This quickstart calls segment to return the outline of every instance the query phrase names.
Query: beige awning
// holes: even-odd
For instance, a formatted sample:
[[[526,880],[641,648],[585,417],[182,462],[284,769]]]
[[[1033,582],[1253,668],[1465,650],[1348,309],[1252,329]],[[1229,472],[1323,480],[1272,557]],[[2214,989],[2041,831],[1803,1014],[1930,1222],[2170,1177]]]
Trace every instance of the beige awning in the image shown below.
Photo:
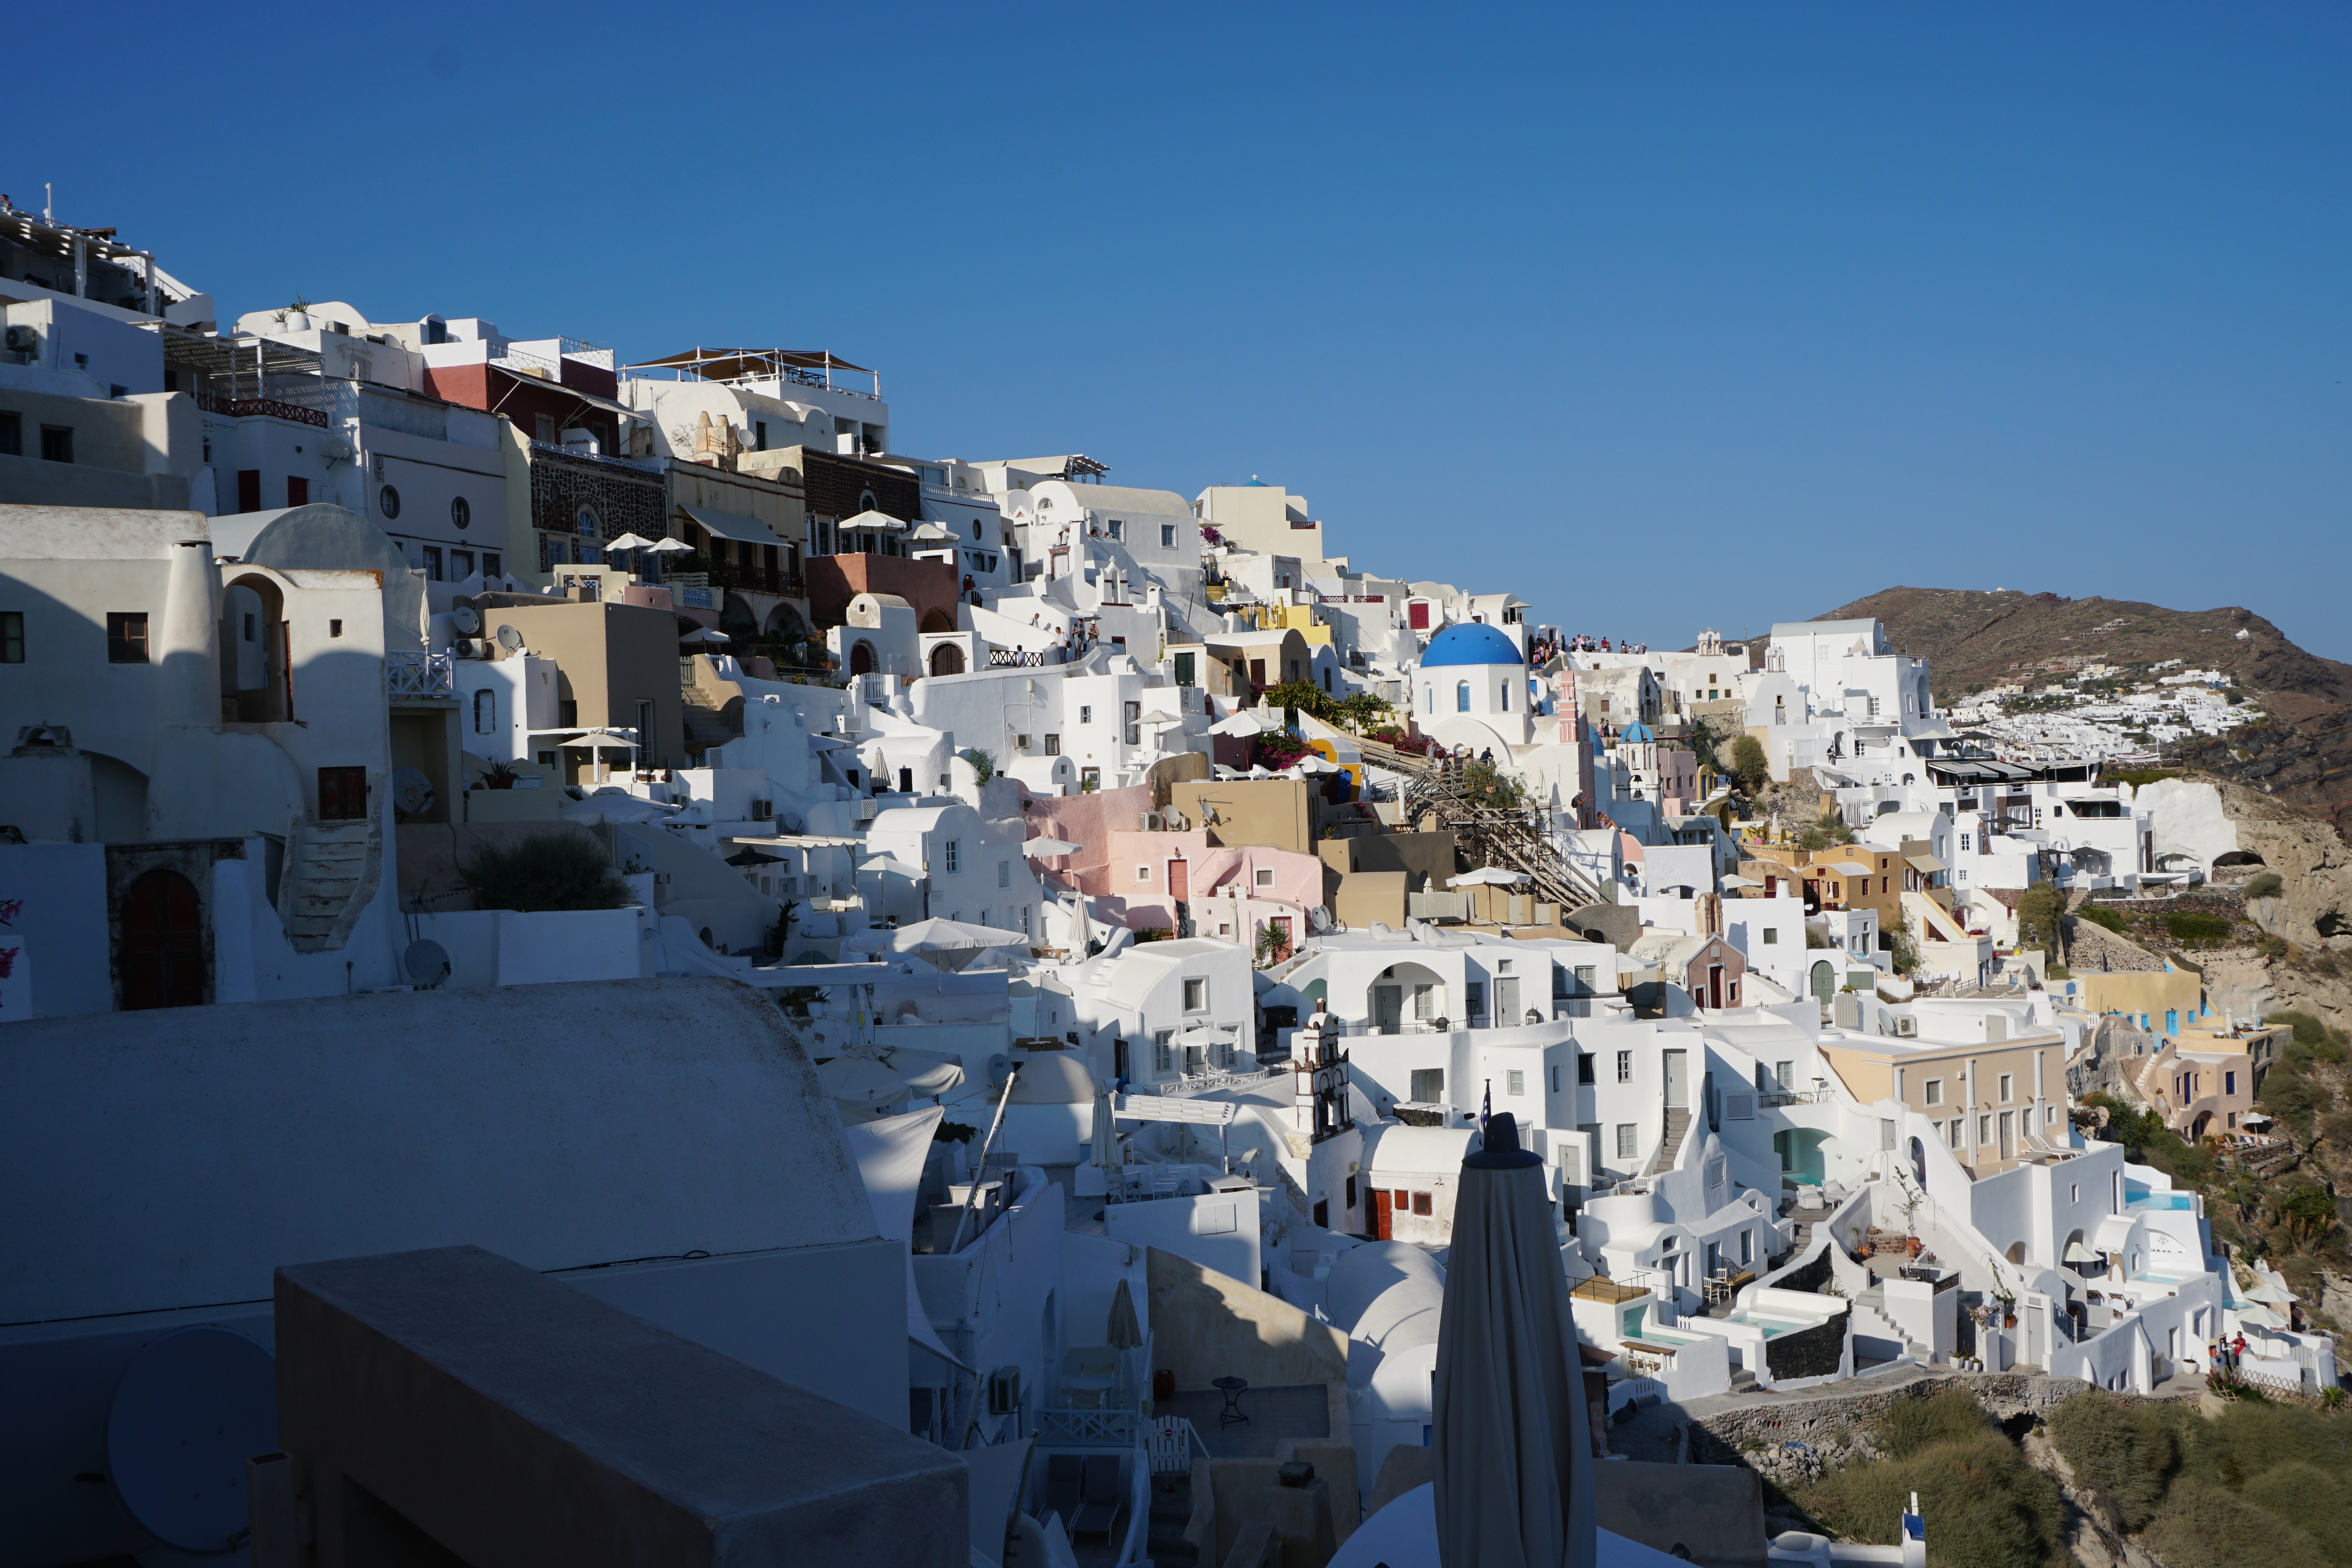
[[[650,361],[638,362],[626,368],[635,370],[662,368],[689,370],[708,379],[723,380],[770,373],[779,368],[846,371],[861,374],[874,374],[868,368],[856,366],[824,350],[802,350],[698,348]]]
[[[692,507],[680,503],[677,509],[691,522],[713,536],[739,542],[774,546],[784,542],[762,522],[748,515],[705,507]]]
[[[1907,863],[1920,872],[1931,874],[1942,873],[1948,869],[1945,864],[1931,855],[1919,854],[1906,856]]]

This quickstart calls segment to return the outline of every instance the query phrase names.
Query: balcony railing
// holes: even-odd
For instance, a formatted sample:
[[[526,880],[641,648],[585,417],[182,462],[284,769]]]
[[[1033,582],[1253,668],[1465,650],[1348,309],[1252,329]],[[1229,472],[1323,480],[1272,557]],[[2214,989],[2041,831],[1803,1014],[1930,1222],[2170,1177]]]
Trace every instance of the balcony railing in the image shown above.
[[[1108,1410],[1045,1408],[1037,1411],[1036,1442],[1050,1447],[1129,1448],[1138,1441],[1138,1414],[1132,1410]]]
[[[205,392],[193,393],[197,407],[201,412],[229,418],[267,416],[326,429],[330,421],[324,412],[271,399],[260,398],[229,398]]]
[[[384,668],[386,695],[394,698],[455,698],[457,695],[453,655],[440,653],[394,652],[386,653]]]

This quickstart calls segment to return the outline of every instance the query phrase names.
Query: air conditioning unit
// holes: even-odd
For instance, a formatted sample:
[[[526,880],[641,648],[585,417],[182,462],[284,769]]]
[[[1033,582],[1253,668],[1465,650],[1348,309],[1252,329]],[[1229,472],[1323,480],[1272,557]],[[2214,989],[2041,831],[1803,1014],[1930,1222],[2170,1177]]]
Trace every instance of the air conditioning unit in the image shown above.
[[[1165,819],[1161,813],[1154,811],[1141,813],[1141,831],[1154,832],[1166,831]]]
[[[1024,735],[1015,735],[1014,739],[1014,747],[1017,751],[1026,753],[1031,750],[1031,737]]]
[[[1898,1037],[1910,1038],[1916,1037],[1917,1032],[1917,1022],[1916,1018],[1908,1016],[1898,1016],[1895,1019],[1895,1033]]]
[[[5,348],[11,352],[29,355],[37,352],[39,340],[37,330],[29,325],[9,325],[5,329]]]
[[[858,800],[856,803],[855,819],[859,821],[871,821],[877,816],[877,802],[868,796]]]
[[[751,819],[756,821],[767,821],[772,819],[773,810],[772,800],[754,800],[750,804],[750,811]]]
[[[481,659],[488,656],[488,646],[483,640],[473,638],[457,638],[451,642],[451,652],[455,657],[464,659]]]
[[[989,1410],[992,1415],[1009,1415],[1017,1411],[1021,1404],[1021,1369],[1016,1365],[1006,1365],[990,1375],[988,1386]]]

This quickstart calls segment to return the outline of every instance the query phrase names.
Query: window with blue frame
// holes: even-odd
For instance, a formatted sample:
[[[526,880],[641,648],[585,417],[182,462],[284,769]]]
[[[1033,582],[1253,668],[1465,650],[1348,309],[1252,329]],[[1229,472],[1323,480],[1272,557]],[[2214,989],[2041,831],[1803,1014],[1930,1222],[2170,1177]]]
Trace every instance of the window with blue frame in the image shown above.
[[[1470,688],[1468,682],[1457,682],[1456,702],[1457,711],[1466,713],[1471,711]]]

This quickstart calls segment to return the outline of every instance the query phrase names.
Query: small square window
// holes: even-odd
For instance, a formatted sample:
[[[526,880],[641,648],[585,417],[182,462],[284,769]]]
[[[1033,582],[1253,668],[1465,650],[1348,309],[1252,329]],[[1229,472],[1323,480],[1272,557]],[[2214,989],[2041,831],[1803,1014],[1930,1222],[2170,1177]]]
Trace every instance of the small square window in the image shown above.
[[[1079,717],[1078,722],[1083,726],[1091,724],[1091,706],[1082,705],[1079,710]]]
[[[1160,544],[1163,549],[1174,549],[1176,545],[1176,527],[1172,525],[1160,525]]]
[[[1183,982],[1183,1009],[1188,1012],[1204,1011],[1207,1007],[1207,981],[1205,977],[1187,977]]]
[[[1275,871],[1270,868],[1256,868],[1255,872],[1255,885],[1259,888],[1273,888],[1275,880]]]
[[[1943,1103],[1943,1082],[1939,1079],[1927,1081],[1924,1086],[1924,1103],[1929,1107],[1939,1105]]]
[[[1633,1124],[1618,1124],[1615,1129],[1615,1157],[1622,1159],[1632,1159],[1637,1156],[1637,1126]]]
[[[44,460],[63,464],[72,464],[74,460],[73,427],[45,425],[41,429],[41,456]]]
[[[1618,1051],[1616,1063],[1617,1082],[1624,1083],[1633,1082],[1633,1052],[1629,1050]]]
[[[1777,927],[1767,927],[1762,934],[1762,945],[1778,945],[1779,931]]]
[[[946,873],[957,873],[960,869],[960,841],[951,840],[942,841],[942,868]]]
[[[24,617],[22,612],[0,612],[0,664],[20,664],[25,662]]]
[[[1423,1191],[1417,1191],[1412,1194],[1412,1212],[1417,1216],[1430,1216],[1433,1212],[1433,1201],[1431,1193]]]
[[[1590,1085],[1595,1082],[1594,1057],[1590,1054],[1580,1053],[1577,1059],[1577,1080],[1580,1085]]]
[[[1001,859],[997,863],[997,880],[999,888],[1010,888],[1010,862]]]
[[[1049,756],[1059,756],[1061,748],[1059,734],[1048,734],[1044,737],[1044,754]]]
[[[1524,1070],[1511,1070],[1507,1072],[1507,1094],[1513,1096],[1523,1096],[1526,1092]]]
[[[143,612],[110,612],[107,617],[108,646],[109,662],[116,664],[145,664],[149,662],[148,635],[148,616]]]
[[[1151,878],[1151,869],[1149,864],[1136,866],[1136,880],[1139,883],[1150,882]]]
[[[22,455],[22,417],[20,413],[9,411],[0,411],[0,455]]]
[[[2009,1103],[2013,1097],[2013,1075],[2005,1073],[1999,1076],[1999,1100],[2002,1103]]]

